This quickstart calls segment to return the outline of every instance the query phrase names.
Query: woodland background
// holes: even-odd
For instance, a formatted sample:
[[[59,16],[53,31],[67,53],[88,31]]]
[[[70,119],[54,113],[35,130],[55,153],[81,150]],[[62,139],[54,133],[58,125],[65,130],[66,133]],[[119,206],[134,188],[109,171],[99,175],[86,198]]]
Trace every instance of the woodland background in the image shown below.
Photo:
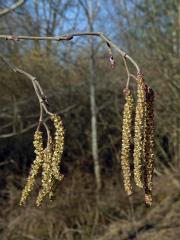
[[[39,107],[31,83],[25,78],[14,73],[0,60],[0,235],[0,239],[17,240],[74,240],[122,240],[126,239],[153,240],[170,240],[180,239],[180,181],[179,177],[180,163],[180,74],[179,66],[180,48],[180,4],[178,0],[105,0],[93,1],[79,0],[27,0],[23,5],[12,12],[0,17],[0,34],[33,35],[49,36],[60,35],[73,32],[90,30],[103,32],[137,61],[145,76],[146,81],[155,90],[156,146],[156,152],[154,186],[154,202],[151,208],[144,207],[143,198],[143,193],[136,188],[132,201],[128,200],[123,187],[119,158],[121,146],[122,109],[124,104],[123,93],[127,79],[122,59],[114,52],[116,67],[111,69],[107,50],[99,40],[94,38],[93,44],[88,37],[76,38],[68,42],[24,41],[17,42],[0,40],[0,52],[10,62],[37,77],[47,95],[51,109],[61,114],[66,129],[65,140],[65,150],[62,163],[62,170],[66,178],[58,185],[56,199],[51,203],[46,202],[39,208],[35,207],[34,202],[39,184],[25,207],[18,207],[21,192],[31,164],[34,158],[32,139],[38,121]],[[90,78],[94,70],[94,75],[97,115],[98,160],[101,170],[102,186],[99,196],[99,205],[96,201],[96,185],[91,145]],[[16,1],[9,0],[5,1],[0,1],[0,9],[9,6]],[[89,66],[93,57],[94,61],[93,69]],[[131,88],[137,91],[131,79]]]

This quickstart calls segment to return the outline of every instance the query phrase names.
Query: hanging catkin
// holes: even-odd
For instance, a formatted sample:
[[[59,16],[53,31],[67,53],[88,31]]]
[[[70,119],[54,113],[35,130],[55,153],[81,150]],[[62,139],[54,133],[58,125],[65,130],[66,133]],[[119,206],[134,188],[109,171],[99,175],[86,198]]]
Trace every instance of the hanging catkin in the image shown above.
[[[121,159],[121,163],[124,181],[124,184],[125,190],[129,196],[130,195],[132,194],[131,178],[130,159],[130,149],[131,140],[132,120],[132,115],[133,103],[133,99],[131,93],[129,89],[125,89],[124,92],[126,102],[125,102],[123,114],[123,118],[122,135],[122,142]]]
[[[42,177],[42,186],[39,192],[36,202],[37,206],[39,206],[42,202],[46,196],[47,195],[51,192],[54,184],[54,179],[52,173],[52,163],[53,145],[52,139],[51,136],[48,140],[47,146],[44,150],[44,159],[42,167],[43,168]]]
[[[38,131],[36,131],[34,135],[34,142],[33,140],[35,151],[36,157],[31,168],[31,170],[27,180],[27,182],[22,192],[22,195],[20,201],[20,205],[23,205],[27,199],[29,195],[33,188],[35,182],[35,178],[37,175],[38,174],[43,162],[43,145],[42,132]]]
[[[135,120],[135,125],[134,129],[135,133],[134,140],[134,155],[133,153],[134,161],[134,176],[135,182],[137,186],[142,188],[143,186],[143,182],[142,180],[143,176],[142,166],[143,150],[144,130],[144,123],[145,107],[146,109],[145,102],[145,89],[146,87],[142,75],[138,75],[137,80],[137,100]]]
[[[43,149],[43,141],[42,132],[36,131],[34,135],[34,141],[33,141],[35,149],[36,158],[33,163],[31,169],[26,185],[23,191],[21,196],[20,205],[23,205],[33,188],[35,182],[35,178],[39,172],[42,166],[42,186],[39,192],[36,202],[37,206],[39,206],[47,195],[51,200],[54,195],[54,191],[55,187],[57,181],[61,181],[64,176],[59,171],[62,156],[64,147],[64,130],[61,118],[55,114],[51,118],[54,124],[55,130],[55,135],[53,140],[49,134],[47,145],[45,149]]]
[[[144,145],[144,180],[145,198],[145,202],[147,205],[151,205],[152,203],[152,182],[153,178],[154,162],[154,93],[152,89],[150,88],[148,88],[146,94],[146,119]]]
[[[59,115],[53,115],[51,119],[53,120],[56,131],[55,130],[55,134],[54,151],[52,157],[52,172],[55,178],[56,179],[60,181],[62,180],[64,176],[59,172],[60,170],[60,165],[63,152],[64,148],[64,129],[62,121]]]

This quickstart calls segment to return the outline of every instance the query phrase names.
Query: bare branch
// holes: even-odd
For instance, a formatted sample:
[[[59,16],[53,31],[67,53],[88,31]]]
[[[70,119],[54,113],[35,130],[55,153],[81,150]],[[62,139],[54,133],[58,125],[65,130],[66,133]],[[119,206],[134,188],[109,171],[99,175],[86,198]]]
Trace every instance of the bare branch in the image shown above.
[[[25,3],[25,0],[20,0],[18,1],[9,8],[6,8],[0,11],[0,17],[1,17],[11,12],[12,11],[13,11]]]
[[[124,56],[123,59],[125,67],[127,74],[127,79],[126,88],[130,87],[129,86],[130,77],[130,73],[126,60],[126,56]]]
[[[45,112],[51,116],[54,114],[50,112],[47,108],[46,103],[47,105],[46,98],[40,85],[36,78],[30,74],[24,71],[19,68],[12,66],[14,65],[9,64],[9,63],[0,53],[0,57],[14,72],[19,73],[25,76],[30,80],[31,80],[32,83],[36,94],[39,101],[40,107],[40,122],[42,118],[42,111],[41,106],[45,111]]]
[[[66,41],[71,40],[74,38],[72,37],[89,36],[96,36],[102,39],[106,44],[107,45],[111,47],[109,48],[113,48],[123,57],[125,57],[133,64],[137,71],[137,73],[140,73],[140,69],[138,65],[135,60],[126,53],[110,40],[101,32],[79,32],[75,33],[72,33],[67,35],[57,36],[43,36],[45,37],[37,36],[24,36],[6,35],[0,35],[0,39],[11,40],[15,41],[24,40],[42,40],[61,41]]]

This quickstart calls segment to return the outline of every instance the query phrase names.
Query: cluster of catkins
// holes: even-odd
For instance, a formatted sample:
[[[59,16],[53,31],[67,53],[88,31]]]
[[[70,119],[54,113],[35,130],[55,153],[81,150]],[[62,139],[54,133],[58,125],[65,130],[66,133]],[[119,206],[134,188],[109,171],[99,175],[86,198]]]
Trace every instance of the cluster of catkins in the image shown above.
[[[152,187],[154,163],[154,105],[154,95],[153,90],[146,85],[144,81],[143,77],[140,73],[137,77],[137,101],[135,113],[135,121],[133,121],[133,99],[130,89],[124,89],[125,101],[123,116],[122,140],[121,161],[124,183],[125,190],[129,196],[133,193],[132,186],[132,175],[134,175],[134,180],[136,185],[141,188],[144,188],[145,194],[145,203],[148,205],[152,205]],[[133,154],[134,174],[132,174],[131,167],[131,146],[133,130],[133,124],[134,126],[134,149]]]
[[[54,188],[57,181],[62,181],[63,177],[59,170],[64,147],[64,130],[62,122],[60,116],[54,114],[51,118],[54,124],[55,129],[55,133],[54,140],[50,135],[48,138],[47,145],[44,149],[43,144],[43,139],[41,131],[37,130],[34,135],[34,140],[33,142],[35,150],[36,157],[33,163],[31,168],[30,173],[27,179],[27,182],[22,192],[21,200],[20,201],[20,205],[24,205],[30,193],[33,189],[35,182],[35,178],[42,168],[42,185],[37,197],[36,204],[38,207],[47,196],[52,199],[54,192]]]

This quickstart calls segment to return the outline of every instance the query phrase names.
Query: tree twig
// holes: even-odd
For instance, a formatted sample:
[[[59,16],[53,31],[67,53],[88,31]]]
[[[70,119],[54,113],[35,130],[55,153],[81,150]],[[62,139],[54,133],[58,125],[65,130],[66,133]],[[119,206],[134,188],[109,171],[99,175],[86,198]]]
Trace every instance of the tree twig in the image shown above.
[[[25,0],[20,0],[18,1],[12,5],[8,8],[6,8],[0,11],[0,17],[1,17],[11,12],[12,11],[13,11],[25,3]]]
[[[11,40],[15,41],[24,40],[42,40],[61,41],[66,41],[71,40],[75,37],[88,36],[94,36],[98,37],[104,41],[108,47],[113,48],[123,57],[125,57],[133,64],[136,69],[137,73],[141,72],[140,71],[140,69],[138,65],[134,59],[126,53],[114,43],[103,34],[105,33],[99,32],[78,32],[76,33],[71,33],[66,35],[56,36],[24,36],[6,35],[0,35],[0,39]]]

